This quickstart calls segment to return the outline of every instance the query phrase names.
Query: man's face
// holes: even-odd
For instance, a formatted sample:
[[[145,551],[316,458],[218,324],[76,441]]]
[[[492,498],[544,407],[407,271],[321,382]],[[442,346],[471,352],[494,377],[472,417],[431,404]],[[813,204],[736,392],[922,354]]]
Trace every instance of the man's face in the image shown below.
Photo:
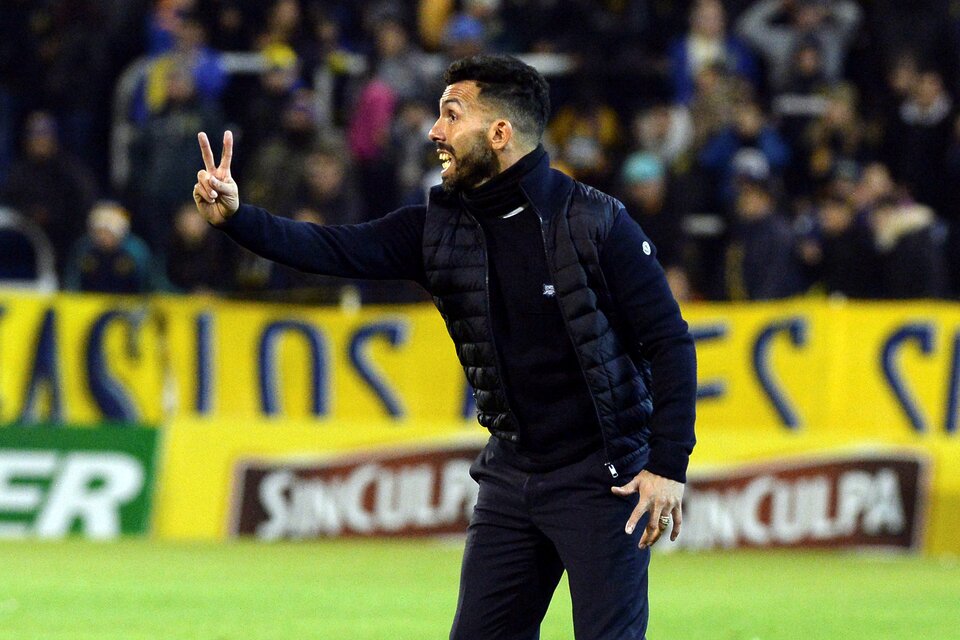
[[[476,187],[499,173],[499,160],[488,139],[489,115],[479,99],[479,88],[474,82],[464,81],[448,85],[440,98],[440,116],[429,132],[430,139],[435,143],[442,165],[443,188],[449,192]]]

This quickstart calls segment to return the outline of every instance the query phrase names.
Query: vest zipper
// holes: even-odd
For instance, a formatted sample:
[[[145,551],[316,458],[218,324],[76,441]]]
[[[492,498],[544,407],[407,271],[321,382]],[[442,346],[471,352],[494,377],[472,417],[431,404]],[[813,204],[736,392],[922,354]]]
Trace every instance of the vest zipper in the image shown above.
[[[504,370],[496,343],[495,334],[492,324],[492,309],[490,299],[490,279],[489,258],[485,233],[482,227],[473,215],[464,207],[464,214],[472,221],[479,232],[484,258],[485,280],[485,296],[486,312],[488,323],[490,323],[489,332],[490,339],[494,354],[499,381],[499,385],[504,395],[504,402],[508,412],[513,416],[514,421],[518,423],[517,417],[510,406],[509,398],[506,387],[503,381],[503,372]],[[516,432],[519,442],[519,428]]]
[[[568,337],[571,341],[577,356],[578,365],[587,388],[597,419],[604,450],[606,460],[604,464],[613,479],[619,478],[619,474],[611,461],[610,453],[599,409],[588,379],[579,350],[572,336],[568,320],[558,297],[556,302],[560,308],[561,315]],[[544,256],[552,279],[555,271],[547,249],[547,242],[543,218],[531,202],[531,207],[537,216],[540,226]]]

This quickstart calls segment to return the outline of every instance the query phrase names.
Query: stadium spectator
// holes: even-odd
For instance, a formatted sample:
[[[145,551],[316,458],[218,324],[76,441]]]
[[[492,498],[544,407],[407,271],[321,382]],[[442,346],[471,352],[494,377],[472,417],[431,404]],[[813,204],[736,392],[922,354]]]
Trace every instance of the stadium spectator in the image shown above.
[[[422,99],[431,82],[426,74],[429,67],[421,49],[411,40],[406,26],[398,17],[388,14],[376,21],[373,37],[375,48],[372,62],[374,79],[386,84],[397,100]]]
[[[866,127],[857,114],[855,90],[849,85],[841,84],[824,95],[825,107],[823,114],[808,125],[802,138],[796,141],[797,161],[794,165],[797,170],[795,174],[796,181],[790,185],[791,195],[813,197],[824,192],[829,183],[845,167],[854,167],[869,160],[871,154],[866,143]]]
[[[781,90],[787,85],[795,53],[805,40],[812,39],[818,41],[823,60],[823,71],[826,80],[831,83],[839,81],[843,76],[845,61],[849,47],[862,19],[862,11],[854,0],[760,0],[747,9],[740,17],[737,27],[738,33],[765,58],[768,67],[769,85],[775,91]]]
[[[397,101],[396,94],[386,82],[373,78],[364,87],[360,95],[348,128],[347,137],[350,149],[357,167],[366,209],[370,211],[384,211],[397,201],[397,184],[392,155],[389,148],[391,125],[394,118]]]
[[[657,104],[639,112],[633,118],[631,127],[637,150],[642,150],[655,154],[666,166],[671,167],[682,160],[686,160],[694,140],[694,125],[688,109],[682,105]]]
[[[879,298],[881,293],[880,262],[874,244],[872,231],[865,218],[859,217],[848,200],[835,195],[828,195],[821,200],[816,212],[817,238],[806,240],[801,248],[804,260],[813,271],[814,277],[822,286],[828,295],[850,298]]]
[[[874,242],[880,257],[882,297],[893,299],[932,298],[943,297],[947,292],[947,278],[944,252],[946,240],[946,230],[931,208],[923,205],[888,197],[881,200],[870,214],[869,219],[874,235]]]
[[[9,169],[28,160],[26,115],[37,109],[55,115],[61,148],[74,153],[101,185],[106,184],[108,99],[123,67],[143,53],[151,56],[145,76],[124,114],[142,131],[148,119],[165,113],[172,68],[192,76],[196,100],[214,113],[222,100],[248,148],[265,149],[281,135],[284,106],[291,93],[318,82],[309,102],[318,141],[334,135],[332,126],[347,128],[358,104],[369,127],[355,123],[349,139],[365,209],[378,212],[422,199],[423,183],[436,179],[432,158],[424,159],[414,139],[420,95],[433,96],[434,69],[454,47],[564,54],[575,64],[551,78],[558,128],[574,109],[578,128],[553,155],[553,162],[599,187],[613,187],[626,147],[622,131],[609,138],[609,121],[627,122],[640,111],[631,126],[644,140],[630,151],[649,149],[665,158],[681,211],[731,209],[734,198],[729,181],[696,162],[703,148],[733,122],[736,105],[770,99],[771,128],[792,152],[785,168],[767,160],[783,179],[793,208],[805,211],[824,194],[842,190],[856,200],[865,190],[854,187],[864,165],[879,156],[909,192],[950,226],[950,274],[960,272],[960,138],[952,136],[957,109],[948,107],[960,65],[957,22],[945,0],[853,2],[849,0],[698,0],[688,3],[480,0],[420,0],[403,3],[300,0],[142,0],[128,4],[95,0],[16,0],[0,3],[0,192],[8,193]],[[146,222],[158,223],[161,244],[171,234],[172,197],[159,218],[148,210],[156,204],[139,193],[119,192],[136,214],[135,227],[151,245],[159,245]],[[295,167],[289,178],[261,180],[265,172],[253,165],[255,188],[267,184],[286,204],[281,207],[258,198],[288,216],[295,205],[303,167]],[[220,51],[264,52],[270,70],[262,77],[242,71],[227,76]],[[76,215],[73,231],[47,229],[61,259],[82,228],[83,215]],[[675,96],[687,104],[693,128],[692,154],[683,151],[683,111],[670,103]],[[356,53],[367,55],[369,74],[358,78]],[[592,102],[605,107],[599,118],[577,103]],[[78,211],[87,211],[95,192],[77,202]],[[419,35],[408,30],[415,12],[421,21]],[[759,78],[757,61],[762,59],[770,76]],[[421,49],[441,52],[428,63]],[[585,99],[580,87],[597,87]],[[960,295],[959,274],[953,290]]]
[[[43,69],[38,79],[42,87],[45,105],[58,120],[61,145],[74,156],[84,157],[99,169],[108,150],[100,131],[94,127],[101,121],[98,112],[109,108],[109,55],[110,39],[104,36],[103,9],[96,0],[62,0],[50,7],[48,29],[38,45]]]
[[[130,232],[130,218],[126,210],[113,202],[98,202],[91,211],[88,220],[88,233],[75,242],[64,276],[64,286],[67,290],[89,292],[125,294],[146,293],[153,289],[154,277],[151,252],[144,241]]]
[[[574,100],[559,108],[548,129],[548,137],[557,150],[557,160],[571,171],[572,177],[585,181],[599,189],[609,189],[613,182],[615,167],[614,163],[618,152],[624,144],[624,133],[619,117],[613,107],[603,100],[602,93],[595,84],[586,81],[580,88]]]
[[[458,14],[451,17],[444,28],[441,42],[444,52],[449,59],[455,59],[466,56],[479,54],[486,49],[486,34],[484,25],[481,21],[467,14]]]
[[[227,83],[227,76],[220,60],[219,53],[207,46],[204,26],[196,14],[188,11],[176,12],[172,27],[173,41],[171,48],[152,59],[148,68],[137,100],[133,106],[133,120],[143,125],[151,115],[163,112],[169,102],[178,100],[180,77],[188,76],[197,100],[207,108],[214,108]]]
[[[866,25],[869,30],[868,64],[883,69],[890,68],[898,58],[908,57],[916,67],[921,63],[935,62],[948,78],[954,78],[958,67],[957,17],[956,8],[950,0],[913,0],[906,2],[899,0],[872,0],[862,3],[867,9]]]
[[[0,189],[0,200],[13,207],[41,228],[53,246],[58,272],[62,271],[65,259],[73,243],[83,232],[85,218],[97,195],[95,178],[89,169],[76,157],[61,148],[56,121],[47,112],[34,112],[28,116],[24,132],[23,157],[12,166],[7,182]]]
[[[166,279],[175,289],[188,293],[199,293],[223,290],[227,284],[220,269],[227,260],[222,236],[211,231],[210,227],[198,212],[194,203],[190,202],[180,206],[174,216],[174,232],[170,243],[163,257]]]
[[[132,177],[130,185],[132,196],[137,205],[134,227],[154,249],[162,252],[169,242],[173,226],[173,216],[182,201],[182,189],[195,181],[195,168],[178,161],[186,148],[195,145],[197,128],[221,126],[222,118],[215,106],[200,99],[196,92],[193,77],[187,69],[172,66],[168,71],[166,98],[162,109],[150,115],[132,151],[142,169],[140,173]]]
[[[196,0],[151,0],[151,5],[147,19],[146,48],[148,55],[161,55],[168,52],[175,47],[178,31],[181,27],[184,19],[196,6]]]
[[[316,125],[313,98],[309,90],[301,89],[294,92],[281,114],[281,130],[258,147],[254,154],[258,161],[246,168],[247,181],[251,196],[270,203],[277,211],[289,215],[291,207],[297,198],[296,190],[304,175],[305,160],[320,141],[320,132]]]
[[[261,52],[267,66],[259,76],[257,87],[251,91],[249,99],[244,101],[240,115],[240,122],[245,144],[257,149],[280,131],[282,121],[277,117],[292,99],[294,92],[304,87],[299,77],[300,67],[296,53],[287,44],[275,43],[266,46]]]
[[[725,9],[719,0],[696,0],[690,12],[690,30],[685,36],[674,41],[669,49],[670,71],[675,101],[688,105],[692,101],[695,91],[695,79],[702,70],[713,65],[721,65],[727,72],[745,79],[755,86],[759,80],[759,71],[751,50],[737,38],[727,34]]]
[[[772,174],[779,176],[786,167],[790,157],[791,151],[776,129],[768,122],[759,104],[753,100],[745,100],[735,107],[733,123],[720,131],[707,141],[699,156],[699,160],[702,166],[712,173],[720,198],[719,206],[729,206],[737,196],[734,183],[735,167],[737,159],[743,152],[757,152],[762,156]]]
[[[792,146],[797,145],[808,125],[814,120],[822,116],[827,108],[827,93],[830,87],[823,70],[822,55],[818,41],[813,38],[806,38],[800,44],[794,54],[790,74],[782,89],[774,95],[771,107],[771,114],[785,140]]]
[[[273,45],[281,45],[286,46],[294,50],[299,58],[306,56],[312,47],[310,35],[304,27],[305,22],[300,0],[275,0],[267,10],[263,30],[255,36],[254,43],[258,49],[265,49]]]
[[[341,150],[332,147],[315,151],[305,158],[303,179],[296,190],[297,201],[288,208],[292,211],[305,209],[318,212],[328,224],[349,224],[363,222],[366,218],[362,200],[357,191],[347,164],[347,158]]]
[[[695,91],[689,109],[694,129],[693,147],[697,151],[701,150],[711,138],[733,122],[734,107],[738,103],[748,99],[754,94],[748,86],[729,75],[722,65],[714,64],[705,67],[699,71],[695,79]]]
[[[391,132],[391,147],[396,152],[396,176],[400,197],[400,202],[406,204],[423,203],[426,193],[423,183],[427,168],[437,164],[435,149],[426,136],[433,122],[433,115],[426,103],[419,101],[408,101],[400,105]]]
[[[623,165],[620,178],[622,186],[621,199],[629,213],[639,224],[656,248],[658,260],[664,268],[671,289],[678,300],[684,301],[690,298],[690,285],[684,265],[684,239],[681,216],[673,204],[668,172],[663,161],[655,155],[647,152],[638,152],[628,156]]]
[[[887,167],[882,162],[872,162],[864,167],[859,180],[852,194],[852,203],[858,215],[866,215],[876,207],[880,201],[892,197],[899,196],[899,188],[893,180]]]
[[[882,123],[890,123],[897,120],[901,106],[909,99],[914,92],[919,81],[921,71],[919,59],[912,50],[902,50],[891,56],[891,61],[886,72],[885,85],[874,108]]]
[[[211,47],[220,51],[239,51],[249,49],[252,41],[252,24],[257,17],[250,9],[252,3],[241,0],[211,0],[200,3],[194,10],[200,16],[209,36],[208,40]]]
[[[784,298],[798,294],[803,290],[803,277],[796,239],[787,217],[778,210],[768,181],[756,176],[742,176],[737,183],[735,210],[736,217],[725,253],[725,269],[724,278],[726,294],[730,300],[768,300]]]
[[[946,191],[943,177],[946,172],[946,157],[953,131],[956,111],[953,99],[947,91],[940,73],[934,70],[924,70],[920,74],[907,99],[899,108],[896,121],[888,123],[885,139],[884,157],[895,179],[906,187],[914,198],[938,211],[946,208]]]

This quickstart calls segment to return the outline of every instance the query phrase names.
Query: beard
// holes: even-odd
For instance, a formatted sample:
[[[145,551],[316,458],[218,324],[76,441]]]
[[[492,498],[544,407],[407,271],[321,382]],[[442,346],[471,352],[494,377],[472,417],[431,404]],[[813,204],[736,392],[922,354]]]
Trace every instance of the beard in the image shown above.
[[[443,149],[454,155],[455,161],[454,171],[448,176],[442,177],[442,186],[445,192],[450,193],[474,188],[486,180],[495,176],[499,171],[499,163],[496,154],[488,142],[484,131],[480,131],[465,150],[459,154],[453,153],[453,148],[442,144]]]

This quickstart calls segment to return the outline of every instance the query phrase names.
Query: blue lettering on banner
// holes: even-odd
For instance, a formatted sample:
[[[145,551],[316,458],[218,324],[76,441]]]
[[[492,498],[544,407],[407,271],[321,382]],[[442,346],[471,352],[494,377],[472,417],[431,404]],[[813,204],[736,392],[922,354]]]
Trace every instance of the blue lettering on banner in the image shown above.
[[[34,360],[27,388],[26,397],[20,419],[24,423],[33,423],[43,419],[39,414],[39,399],[41,390],[45,385],[49,394],[49,414],[46,418],[54,422],[63,421],[63,409],[58,356],[59,352],[56,325],[56,312],[51,308],[45,312],[34,351]]]
[[[726,338],[728,334],[728,329],[726,325],[722,323],[717,323],[700,326],[690,327],[690,333],[694,341],[698,344],[715,340],[720,340]],[[710,380],[698,383],[696,396],[698,401],[702,400],[719,399],[725,395],[726,391],[726,383],[722,380]]]
[[[300,336],[306,341],[310,354],[311,396],[311,413],[316,416],[325,416],[328,410],[327,393],[327,372],[328,366],[325,339],[316,327],[304,322],[296,321],[276,321],[265,327],[261,337],[258,353],[258,365],[261,406],[263,413],[269,416],[276,415],[279,411],[279,394],[276,365],[276,345],[279,338],[285,333],[292,333]]]
[[[212,413],[212,406],[213,346],[212,342],[213,334],[213,315],[209,313],[201,313],[196,318],[196,376],[195,409],[198,414],[205,415]]]
[[[407,341],[409,330],[408,324],[404,320],[393,320],[374,323],[358,328],[350,340],[349,351],[349,357],[352,364],[362,379],[369,385],[392,418],[401,418],[406,414],[399,397],[388,386],[385,378],[372,362],[365,348],[369,341],[377,337],[384,337],[393,348],[402,345]]]
[[[801,317],[795,317],[773,322],[760,331],[754,343],[752,356],[754,371],[763,390],[771,402],[775,411],[783,424],[792,429],[800,425],[799,417],[789,401],[781,386],[774,377],[770,360],[770,349],[772,341],[778,334],[786,333],[794,346],[801,347],[807,344],[807,320]]]
[[[922,354],[927,355],[932,353],[934,346],[934,329],[929,323],[915,323],[903,326],[893,333],[884,343],[881,362],[885,378],[907,417],[913,429],[919,432],[925,431],[927,423],[917,404],[906,385],[895,362],[897,355],[905,343],[914,342],[919,346]]]
[[[949,389],[945,420],[944,424],[946,433],[956,433],[958,425],[958,403],[960,403],[960,331],[954,337],[951,358],[950,374],[948,380]]]
[[[126,355],[132,359],[140,359],[139,334],[146,316],[144,311],[109,310],[100,315],[93,324],[87,341],[85,363],[90,392],[105,419],[126,422],[136,422],[139,418],[139,412],[121,383],[109,373],[104,341],[107,330],[114,321],[121,321],[127,330]]]

